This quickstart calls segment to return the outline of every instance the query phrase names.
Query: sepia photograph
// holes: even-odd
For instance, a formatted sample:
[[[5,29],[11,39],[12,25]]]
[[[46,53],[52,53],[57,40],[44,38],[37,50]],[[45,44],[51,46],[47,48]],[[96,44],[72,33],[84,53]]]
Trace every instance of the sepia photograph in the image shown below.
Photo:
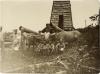
[[[100,74],[100,34],[99,36],[100,28],[100,0],[0,0],[0,74]]]

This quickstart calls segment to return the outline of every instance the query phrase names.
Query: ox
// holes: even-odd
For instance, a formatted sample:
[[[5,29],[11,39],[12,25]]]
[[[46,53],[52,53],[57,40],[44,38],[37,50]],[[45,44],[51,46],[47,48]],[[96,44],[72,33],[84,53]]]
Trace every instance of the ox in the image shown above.
[[[81,34],[79,31],[75,30],[73,31],[62,31],[58,33],[55,34],[55,37],[59,40],[65,42],[72,42],[78,39]]]

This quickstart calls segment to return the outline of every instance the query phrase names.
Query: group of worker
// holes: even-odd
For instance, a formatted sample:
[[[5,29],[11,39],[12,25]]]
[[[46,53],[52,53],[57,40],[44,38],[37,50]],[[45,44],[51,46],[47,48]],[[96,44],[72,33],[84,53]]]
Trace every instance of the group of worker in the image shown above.
[[[64,42],[60,41],[62,40],[57,40],[55,37],[55,33],[52,33],[52,34],[49,32],[41,33],[43,32],[37,33],[39,34],[28,33],[23,31],[22,35],[22,39],[23,41],[22,40],[23,45],[22,45],[24,50],[24,48],[27,49],[29,52],[30,49],[34,49],[32,50],[37,52],[44,53],[42,54],[49,52],[47,53],[52,53],[57,51],[58,53],[58,51],[63,52],[65,48],[65,46]]]
[[[35,46],[35,52],[38,52],[42,54],[49,54],[47,55],[51,54],[55,53],[53,54],[57,53],[61,53],[64,52],[65,48],[65,43],[59,41],[55,42],[51,41],[45,41],[45,43],[39,43],[39,44]]]

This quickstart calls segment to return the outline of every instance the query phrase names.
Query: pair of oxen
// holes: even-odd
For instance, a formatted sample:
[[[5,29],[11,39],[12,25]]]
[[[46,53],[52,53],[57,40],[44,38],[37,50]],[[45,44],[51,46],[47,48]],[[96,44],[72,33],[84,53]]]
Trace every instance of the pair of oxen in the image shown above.
[[[39,37],[41,40],[44,35],[45,40],[48,40],[53,37],[53,38],[58,40],[62,42],[68,42],[66,43],[71,42],[72,42],[76,40],[80,37],[81,33],[80,32],[76,30],[70,31],[65,31],[56,26],[52,25],[56,28],[55,29],[59,30],[59,32],[51,34],[50,33],[46,33],[42,35],[39,33],[33,31],[29,29],[25,28],[21,26],[19,28],[22,33],[27,32],[25,33],[32,34],[33,34],[33,38],[36,38],[35,39]],[[35,42],[34,43],[34,39],[33,40],[29,39],[28,44],[29,48],[32,44],[33,46]],[[38,40],[39,42],[39,39]]]

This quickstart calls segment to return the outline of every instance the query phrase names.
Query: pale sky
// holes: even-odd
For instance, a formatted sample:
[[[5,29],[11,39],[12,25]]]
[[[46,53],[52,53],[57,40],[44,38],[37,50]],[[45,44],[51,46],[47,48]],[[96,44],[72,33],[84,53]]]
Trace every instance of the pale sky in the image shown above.
[[[0,25],[3,25],[4,29],[4,30],[8,31],[12,31],[10,30],[17,28],[22,25],[23,26],[28,28],[34,31],[38,31],[43,29],[45,27],[46,23],[49,23],[50,21],[51,12],[53,1],[54,0],[0,0]],[[73,24],[75,28],[84,27],[85,25],[85,20],[87,20],[87,25],[91,24],[90,23],[89,17],[92,15],[97,14],[99,10],[100,6],[100,0],[71,0],[72,15],[73,23]]]

